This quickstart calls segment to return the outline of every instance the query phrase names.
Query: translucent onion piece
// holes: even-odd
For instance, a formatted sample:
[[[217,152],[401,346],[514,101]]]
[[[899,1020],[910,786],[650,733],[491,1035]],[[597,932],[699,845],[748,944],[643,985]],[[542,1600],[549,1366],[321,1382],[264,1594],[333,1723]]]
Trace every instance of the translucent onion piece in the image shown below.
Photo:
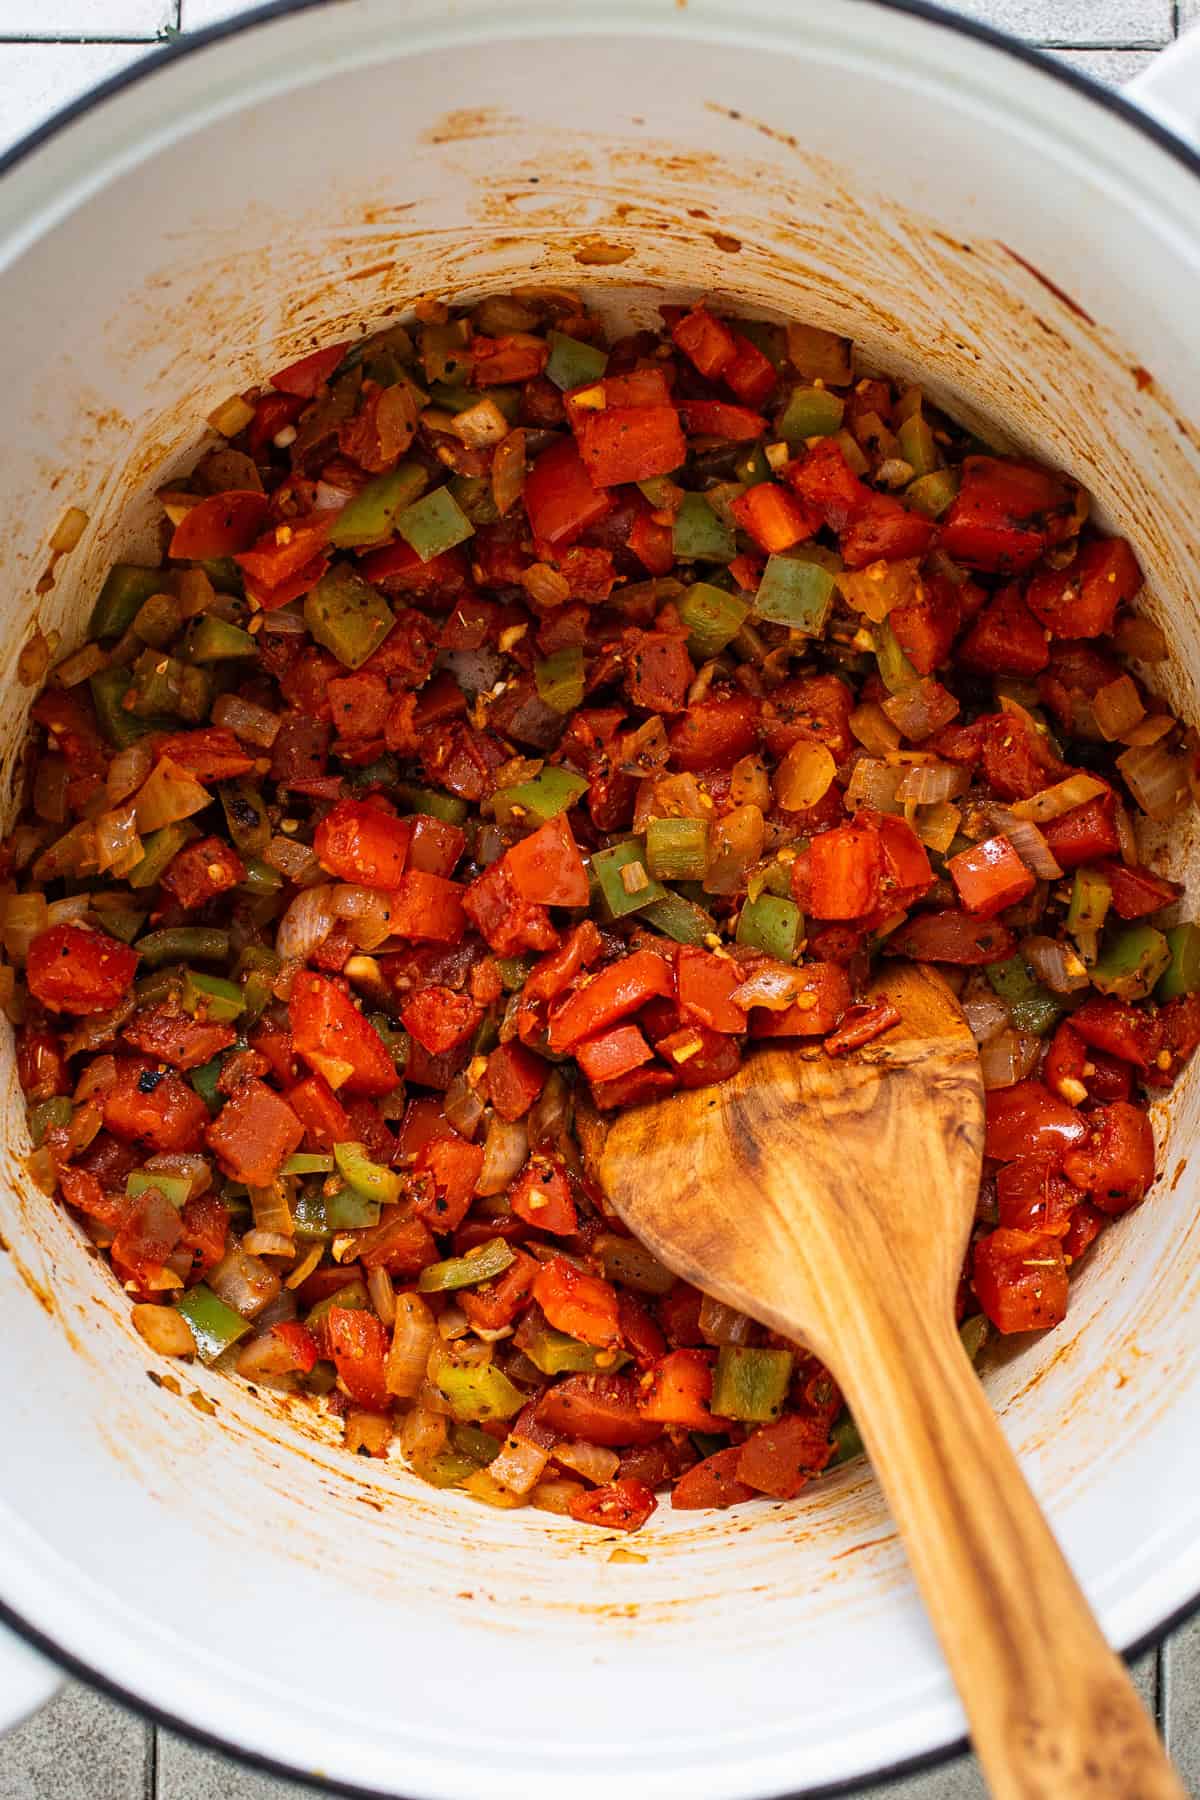
[[[759,806],[747,804],[733,810],[714,822],[710,830],[708,863],[703,884],[706,894],[727,895],[735,893],[744,886],[746,874],[762,856],[766,825]]]
[[[1105,792],[1106,783],[1080,770],[1060,782],[1039,791],[1031,797],[1014,803],[1010,811],[1015,817],[1028,819],[1040,825],[1057,818]]]
[[[919,743],[958,715],[959,707],[957,701],[941,684],[927,677],[910,685],[882,702],[882,710],[906,740]]]
[[[66,1156],[70,1158],[78,1155],[94,1141],[103,1124],[103,1114],[100,1106],[90,1101],[77,1107],[67,1130]]]
[[[561,1516],[570,1516],[572,1502],[587,1491],[582,1483],[565,1478],[544,1480],[538,1483],[529,1496],[530,1504],[538,1510]]]
[[[1169,657],[1169,647],[1165,635],[1158,625],[1141,613],[1122,616],[1115,624],[1112,635],[1115,646],[1121,654],[1133,660],[1149,663],[1161,662]]]
[[[143,784],[154,762],[148,739],[142,738],[116,753],[108,767],[105,784],[106,797],[114,808],[130,796]]]
[[[528,1154],[528,1139],[525,1121],[505,1121],[494,1113],[488,1123],[484,1146],[484,1161],[476,1186],[476,1193],[482,1196],[491,1196],[504,1191],[523,1166]]]
[[[1128,746],[1142,746],[1154,744],[1167,735],[1175,728],[1177,722],[1171,715],[1159,714],[1145,717],[1129,730],[1122,734],[1122,741]]]
[[[257,1317],[279,1292],[280,1280],[278,1275],[240,1245],[233,1244],[209,1274],[206,1283],[228,1305],[248,1320]]]
[[[882,812],[897,814],[903,809],[897,798],[897,791],[906,771],[902,765],[893,765],[868,757],[861,757],[855,764],[845,795],[846,806],[852,812],[863,806]]]
[[[406,1416],[401,1432],[400,1445],[405,1456],[417,1460],[434,1455],[445,1446],[448,1430],[446,1417],[423,1406],[414,1406]],[[397,1301],[399,1321],[401,1315],[399,1309],[405,1299],[413,1296],[400,1296]]]
[[[144,1167],[151,1172],[157,1171],[186,1177],[190,1184],[190,1197],[194,1198],[208,1190],[212,1183],[212,1170],[207,1158],[199,1153],[190,1152],[162,1152],[153,1155],[147,1159]]]
[[[388,1392],[398,1398],[411,1398],[417,1393],[425,1378],[428,1359],[436,1337],[435,1319],[429,1307],[417,1294],[402,1294],[395,1295],[395,1316],[392,1341],[387,1365],[386,1382]],[[440,1435],[444,1441],[444,1424]],[[405,1444],[406,1453],[413,1454]]]
[[[709,1345],[744,1345],[748,1343],[755,1325],[747,1315],[704,1294],[699,1310],[698,1325],[700,1333]]]
[[[80,894],[66,897],[49,904],[47,911],[47,922],[49,926],[77,922],[83,918],[90,908],[91,902],[91,894]]]
[[[284,874],[297,885],[306,886],[324,875],[320,865],[310,847],[281,833],[272,836],[262,859]]]
[[[450,1342],[465,1338],[473,1328],[463,1308],[454,1301],[443,1308],[436,1321],[438,1335],[443,1341]]]
[[[91,1052],[102,1047],[108,1047],[114,1042],[116,1033],[134,1012],[137,1003],[135,994],[131,992],[114,1008],[104,1013],[87,1016],[78,1020],[74,1030],[64,1038],[64,1053],[69,1056]]]
[[[522,1495],[529,1493],[541,1477],[549,1460],[549,1452],[540,1446],[510,1434],[499,1454],[488,1466],[488,1472],[494,1481],[512,1493]]]
[[[314,500],[314,511],[329,511],[340,510],[355,496],[352,490],[321,480],[317,483]]]
[[[737,760],[731,771],[729,796],[731,807],[754,803],[765,813],[771,806],[771,786],[766,767],[761,757],[753,754]]]
[[[138,831],[145,834],[192,816],[209,804],[210,794],[187,771],[174,763],[169,757],[163,756],[158,761],[136,795],[135,808]]]
[[[103,1055],[95,1058],[85,1066],[80,1075],[73,1097],[76,1104],[81,1104],[97,1094],[102,1094],[114,1085],[117,1077],[115,1056]]]
[[[523,490],[525,477],[525,430],[513,430],[497,447],[492,462],[492,493],[497,510],[502,518],[519,499]]]
[[[913,558],[891,562],[877,561],[858,571],[839,571],[836,578],[838,588],[848,605],[874,623],[882,622],[895,606],[912,602],[920,598],[924,588],[918,575],[919,559]],[[886,484],[885,463],[877,473]]]
[[[977,1044],[983,1046],[1008,1029],[1011,1019],[1005,1002],[988,986],[982,985],[966,993],[961,1000],[962,1010]]]
[[[367,1275],[367,1287],[375,1312],[385,1326],[390,1329],[394,1326],[396,1314],[396,1302],[392,1279],[387,1270],[377,1265],[369,1269]]]
[[[32,939],[48,928],[48,909],[45,894],[37,893],[8,895],[4,903],[4,915],[1,935],[5,952],[11,962],[24,962]]]
[[[261,615],[261,630],[265,633],[271,633],[281,635],[306,635],[307,627],[302,617],[286,609],[267,611]]]
[[[777,804],[786,811],[801,811],[816,805],[826,794],[836,775],[836,764],[830,751],[823,745],[799,741],[790,748],[775,771],[773,789]]]
[[[555,1148],[569,1136],[573,1110],[572,1093],[560,1071],[556,1069],[551,1071],[545,1086],[526,1117],[527,1136],[531,1150],[541,1150]]]
[[[35,881],[46,882],[65,876],[76,877],[98,872],[98,859],[94,826],[87,820],[82,820],[56,839],[34,861],[31,873]]]
[[[509,423],[493,399],[486,397],[452,417],[447,429],[463,443],[472,448],[491,448],[501,443],[510,431]]]
[[[295,1227],[285,1185],[282,1180],[278,1179],[263,1187],[252,1187],[248,1190],[256,1229],[261,1233],[276,1234],[290,1240],[294,1235]]]
[[[1095,693],[1092,703],[1094,719],[1103,736],[1110,742],[1122,739],[1145,717],[1145,710],[1135,682],[1126,673],[1104,685]]]
[[[1189,788],[1186,758],[1167,749],[1163,742],[1147,746],[1133,746],[1117,758],[1117,765],[1140,809],[1152,819],[1163,821],[1174,818],[1189,798]]]
[[[256,1227],[246,1233],[242,1241],[242,1249],[255,1256],[274,1256],[294,1258],[296,1248],[292,1238],[286,1234],[260,1229]]]
[[[879,705],[872,701],[854,708],[849,718],[850,730],[858,742],[874,756],[881,757],[898,748],[901,741],[901,734]]]
[[[55,668],[53,678],[58,686],[68,689],[77,686],[108,665],[109,657],[97,643],[88,643],[64,660]]]
[[[144,855],[144,845],[136,825],[136,810],[132,801],[101,814],[95,821],[95,837],[98,866],[101,873],[112,869],[119,875],[128,873]]]
[[[1007,836],[1022,861],[1035,876],[1043,880],[1058,880],[1063,872],[1039,827],[1030,820],[1023,818],[1003,807],[988,807],[986,810],[994,830]]]
[[[556,1444],[552,1453],[554,1461],[562,1466],[573,1470],[587,1481],[598,1486],[603,1485],[612,1480],[621,1460],[615,1450],[586,1442],[576,1441]],[[496,1464],[490,1465],[494,1473]]]
[[[240,739],[257,747],[271,748],[279,731],[281,720],[278,714],[232,694],[224,694],[214,703],[211,716],[214,724],[228,728]]]
[[[236,1375],[251,1382],[270,1382],[293,1373],[295,1368],[294,1352],[285,1341],[269,1329],[251,1339],[240,1351],[235,1364]]]
[[[282,959],[305,963],[314,950],[327,938],[334,925],[333,895],[335,891],[330,885],[305,888],[293,898],[280,921],[277,931],[275,949]]]
[[[980,1061],[984,1088],[988,1090],[1011,1086],[1027,1077],[1035,1067],[1041,1048],[1041,1039],[1033,1034],[1005,1030],[981,1046]]]
[[[1054,993],[1067,994],[1081,990],[1090,984],[1088,970],[1073,946],[1044,935],[1034,935],[1021,944],[1021,954],[1042,983]]]
[[[930,806],[956,798],[965,793],[970,785],[970,771],[957,765],[941,762],[916,763],[905,770],[896,790],[896,799],[905,803]]]
[[[734,1004],[747,1011],[756,1006],[762,1006],[774,1011],[786,1010],[807,987],[804,977],[795,970],[781,963],[765,963],[729,995]]]
[[[489,694],[503,676],[506,663],[500,653],[486,646],[447,652],[440,659],[440,666],[450,671],[462,689],[469,695]]]
[[[1122,802],[1117,801],[1114,807],[1113,820],[1118,839],[1121,857],[1124,864],[1129,867],[1136,867],[1141,862],[1140,851],[1133,822],[1129,812]]]
[[[452,1079],[445,1095],[444,1110],[447,1119],[461,1135],[469,1139],[474,1138],[484,1114],[484,1102],[475,1087],[471,1084],[465,1071],[460,1071]]]
[[[172,1356],[187,1356],[196,1354],[196,1343],[190,1326],[185,1318],[172,1305],[140,1304],[133,1307],[131,1317],[133,1325],[149,1348],[157,1354]]]

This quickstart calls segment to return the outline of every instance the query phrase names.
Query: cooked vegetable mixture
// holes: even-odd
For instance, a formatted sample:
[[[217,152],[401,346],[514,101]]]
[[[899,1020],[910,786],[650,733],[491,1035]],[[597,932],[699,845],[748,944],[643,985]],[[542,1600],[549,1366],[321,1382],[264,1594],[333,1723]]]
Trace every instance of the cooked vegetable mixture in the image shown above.
[[[1131,609],[1143,581],[1131,546],[1090,526],[1088,497],[1071,479],[975,442],[915,389],[856,372],[849,343],[825,331],[663,306],[664,327],[612,343],[574,293],[541,290],[418,309],[414,323],[314,351],[211,416],[219,441],[167,492],[161,566],[115,565],[95,600],[88,642],[56,665],[34,705],[24,813],[4,847],[3,973],[34,1145],[30,1170],[108,1256],[148,1346],[324,1402],[357,1454],[401,1453],[421,1479],[507,1508],[528,1504],[609,1529],[636,1530],[666,1491],[677,1509],[788,1497],[860,1445],[831,1376],[809,1353],[675,1279],[607,1210],[586,1154],[597,1114],[730,1076],[755,1038],[818,1040],[841,1056],[894,1027],[892,1008],[858,999],[879,957],[937,963],[954,983],[980,1045],[988,1094],[987,1161],[959,1304],[964,1342],[1054,1326],[1066,1311],[1069,1274],[1111,1219],[1142,1200],[1156,1172],[1147,1093],[1169,1086],[1200,1040],[1200,931],[1139,847],[1143,821],[1172,821],[1196,792],[1197,743],[1144,682],[1168,650],[1158,627]],[[50,648],[39,635],[22,664],[40,681]]]

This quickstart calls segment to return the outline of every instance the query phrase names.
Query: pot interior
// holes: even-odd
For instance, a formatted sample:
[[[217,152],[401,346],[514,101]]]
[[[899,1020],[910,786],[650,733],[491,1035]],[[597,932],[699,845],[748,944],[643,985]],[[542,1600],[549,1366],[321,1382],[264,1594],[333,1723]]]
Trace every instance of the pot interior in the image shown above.
[[[804,320],[853,335],[867,363],[912,378],[996,445],[1035,451],[1091,488],[1106,524],[1131,536],[1147,574],[1146,607],[1172,638],[1168,699],[1196,719],[1200,640],[1195,493],[1200,457],[1200,366],[1189,305],[1198,251],[1180,232],[1195,178],[1093,99],[958,32],[876,7],[761,6],[755,11],[521,6],[485,29],[471,4],[443,23],[433,7],[354,0],[197,50],[97,108],[0,183],[1,383],[10,413],[0,457],[7,688],[0,747],[12,807],[29,693],[16,684],[16,655],[36,622],[75,645],[108,564],[156,550],[154,489],[194,459],[213,406],[309,348],[403,317],[422,294],[459,302],[530,283],[576,286],[620,322],[652,319],[656,302],[706,293],[753,314]],[[751,1794],[854,1775],[955,1737],[961,1719],[866,1466],[838,1470],[794,1502],[697,1515],[662,1510],[615,1561],[617,1539],[534,1512],[495,1513],[418,1483],[399,1463],[349,1459],[316,1414],[275,1395],[152,1359],[130,1328],[128,1303],[63,1211],[32,1190],[20,1166],[28,1139],[5,1032],[0,1287],[10,1377],[0,1399],[0,1597],[105,1678],[187,1722],[261,1754],[390,1792],[455,1794],[473,1769],[500,1796],[547,1791],[567,1774],[587,1796],[633,1769],[640,1793]],[[1200,1590],[1193,1449],[1200,1420],[1197,1230],[1188,1157],[1198,1109],[1194,1075],[1156,1110],[1165,1172],[1145,1205],[1104,1236],[1074,1285],[1068,1321],[1046,1339],[1012,1344],[989,1373],[988,1389],[1110,1631],[1128,1642]],[[89,513],[89,531],[45,587],[48,534],[71,503]],[[1177,829],[1160,865],[1190,871],[1191,837]]]

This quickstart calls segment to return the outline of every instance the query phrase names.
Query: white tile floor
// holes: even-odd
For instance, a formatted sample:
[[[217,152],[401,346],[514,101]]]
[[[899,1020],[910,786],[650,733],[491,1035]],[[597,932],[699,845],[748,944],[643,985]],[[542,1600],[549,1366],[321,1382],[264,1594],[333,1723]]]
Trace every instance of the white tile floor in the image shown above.
[[[312,1790],[239,1768],[168,1733],[154,1729],[76,1684],[69,1684],[55,1702],[0,1743],[0,1800],[298,1800]],[[197,31],[244,11],[243,0],[0,0],[0,152],[68,101],[154,48],[169,31]],[[1111,86],[1126,82],[1181,30],[1200,21],[1200,0],[957,0],[959,11],[1057,50],[1072,64]],[[1148,1703],[1156,1710],[1189,1791],[1200,1796],[1200,1623],[1199,1619],[1139,1662],[1135,1675]],[[985,1792],[974,1763],[967,1759],[888,1789],[896,1800],[978,1800]]]

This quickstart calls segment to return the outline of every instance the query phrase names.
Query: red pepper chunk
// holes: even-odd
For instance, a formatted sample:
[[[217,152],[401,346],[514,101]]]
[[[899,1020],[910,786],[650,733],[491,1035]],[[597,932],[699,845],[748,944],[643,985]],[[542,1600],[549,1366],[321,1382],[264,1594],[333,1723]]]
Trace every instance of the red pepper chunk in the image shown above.
[[[534,1282],[534,1298],[552,1326],[570,1336],[603,1349],[617,1348],[621,1342],[616,1289],[608,1282],[580,1271],[558,1255],[542,1266]]]
[[[890,496],[873,493],[840,535],[839,546],[845,566],[850,569],[861,569],[879,560],[894,561],[923,556],[930,546],[934,531],[933,522],[907,509],[898,500]]]
[[[322,555],[328,540],[333,514],[323,513],[278,524],[255,541],[251,548],[238,553],[234,559],[242,570],[264,589],[271,590],[291,581]],[[273,606],[283,605],[284,601],[275,599]]]
[[[415,814],[407,820],[410,836],[407,858],[407,869],[450,878],[465,849],[466,837],[461,827],[426,814]]]
[[[653,1052],[636,1024],[618,1026],[577,1046],[575,1056],[579,1066],[590,1082],[597,1083],[622,1077],[651,1060]]]
[[[739,1478],[738,1468],[743,1449],[742,1445],[734,1445],[705,1458],[684,1473],[675,1484],[671,1493],[671,1505],[674,1510],[723,1509],[754,1498],[756,1490]]]
[[[518,893],[508,866],[510,852],[479,876],[465,892],[461,908],[497,956],[510,957],[527,950],[551,950],[558,944],[558,936],[545,906],[523,899]]]
[[[209,560],[231,556],[249,549],[265,526],[271,504],[268,495],[258,490],[232,490],[210,496],[189,509],[175,528],[167,555],[174,560]]]
[[[555,1235],[571,1235],[578,1227],[577,1212],[565,1171],[547,1158],[533,1157],[526,1165],[514,1183],[510,1193],[513,1214],[533,1228]]]
[[[514,1120],[524,1116],[542,1091],[549,1076],[549,1064],[516,1040],[493,1049],[488,1058],[487,1079],[489,1097],[496,1112],[504,1119]]]
[[[336,1095],[322,1076],[314,1073],[307,1076],[286,1091],[285,1099],[303,1126],[305,1143],[311,1151],[329,1153],[336,1142],[348,1142],[353,1136],[349,1117]]]
[[[519,898],[534,905],[580,907],[588,905],[589,893],[587,873],[570,825],[564,814],[559,814],[510,849],[504,859],[508,875]]]
[[[826,1053],[831,1056],[842,1055],[859,1048],[901,1023],[901,1014],[889,1000],[881,1000],[870,1004],[850,1008],[837,1031],[826,1038],[824,1046]]]
[[[371,803],[344,799],[339,801],[319,824],[314,835],[314,851],[323,867],[343,881],[376,888],[397,888],[405,870],[411,830],[407,822]]]
[[[1113,908],[1120,918],[1130,920],[1146,916],[1174,903],[1183,891],[1182,885],[1143,867],[1128,867],[1122,862],[1104,861],[1097,865],[1097,871],[1109,882]]]
[[[1006,1228],[1045,1233],[1061,1238],[1067,1234],[1079,1197],[1077,1189],[1057,1171],[1052,1158],[1022,1158],[1004,1165],[997,1171],[996,1188],[1000,1224]]]
[[[429,1177],[428,1188],[419,1193],[413,1210],[437,1233],[455,1230],[462,1222],[470,1206],[483,1164],[483,1147],[469,1142],[455,1134],[430,1140],[418,1153],[413,1164],[413,1175]]]
[[[793,1499],[811,1478],[826,1467],[834,1452],[827,1419],[796,1413],[786,1415],[757,1429],[740,1449],[736,1466],[737,1477],[755,1491],[779,1499]]]
[[[399,1082],[391,1055],[377,1031],[355,1005],[346,989],[328,977],[305,969],[296,974],[289,1003],[289,1015],[296,1052],[337,1091],[375,1098],[393,1092]]]
[[[587,414],[580,425],[578,436],[579,451],[591,482],[600,489],[671,473],[686,461],[687,447],[677,410],[669,406],[628,407],[618,406]]]
[[[227,1176],[251,1187],[266,1187],[276,1178],[284,1161],[299,1149],[305,1129],[288,1104],[272,1089],[255,1077],[242,1082],[207,1129],[206,1140]]]
[[[574,442],[564,438],[541,452],[528,472],[523,492],[523,500],[534,537],[545,541],[555,548],[565,547],[589,527],[605,517],[612,507],[612,499],[594,484]]]
[[[910,919],[887,940],[886,954],[901,955],[918,962],[943,962],[957,966],[980,966],[1007,958],[1012,952],[1014,941],[1012,933],[1001,924],[953,909],[922,912]]]
[[[946,867],[954,882],[964,906],[977,916],[990,917],[1015,904],[1034,889],[1035,878],[1020,858],[1007,837],[1001,834],[978,843],[948,859]]]
[[[655,996],[673,997],[675,989],[674,972],[670,963],[653,951],[639,950],[608,966],[567,997],[550,1019],[549,1045],[555,1051],[571,1050],[579,1043],[634,1012]]]
[[[714,1429],[715,1417],[711,1408],[713,1372],[711,1351],[684,1348],[669,1352],[643,1380],[640,1404],[643,1417],[656,1424],[709,1432]]]
[[[969,567],[997,573],[1016,573],[1031,568],[1046,547],[1068,533],[1074,508],[1073,496],[1066,484],[1045,470],[1012,460],[973,455],[963,460],[960,490],[941,524],[941,544],[947,555]]]
[[[200,1096],[173,1071],[165,1071],[140,1058],[118,1059],[116,1080],[103,1093],[104,1126],[117,1138],[139,1142],[161,1153],[196,1149],[210,1114]]]
[[[643,1526],[658,1505],[655,1495],[643,1482],[634,1478],[624,1478],[573,1496],[569,1503],[570,1516],[578,1522],[594,1525],[603,1529],[633,1532]]]
[[[424,941],[447,944],[460,944],[466,931],[467,919],[463,897],[466,891],[461,885],[437,875],[411,869],[405,872],[390,898],[391,922],[394,933],[415,942]]]
[[[235,779],[252,771],[255,761],[243,748],[230,730],[223,727],[206,727],[201,729],[166,735],[156,740],[156,751],[160,758],[167,758],[202,784]]]
[[[1030,581],[1025,597],[1031,610],[1053,636],[1075,640],[1094,638],[1110,633],[1117,608],[1133,599],[1142,587],[1142,575],[1132,549],[1123,538],[1104,538],[1084,544],[1066,569],[1038,571]]]
[[[483,1011],[469,996],[443,985],[435,984],[420,990],[405,1004],[400,1016],[405,1029],[432,1055],[439,1055],[466,1042],[482,1019]]]
[[[472,379],[474,386],[491,386],[525,382],[540,375],[548,358],[550,348],[544,339],[528,333],[519,332],[497,337],[473,336],[470,347],[473,362]]]
[[[720,957],[696,946],[684,946],[679,950],[677,965],[677,988],[680,1011],[685,1017],[720,1033],[741,1033],[747,1029],[747,1013],[732,1001],[731,995],[744,979],[741,968],[726,957]]]
[[[1088,1192],[1094,1205],[1107,1215],[1120,1214],[1139,1202],[1155,1176],[1153,1130],[1147,1113],[1129,1102],[1120,1101],[1097,1109],[1086,1118],[1087,1133],[1083,1141],[1069,1149],[1063,1158],[1063,1172],[1076,1188]]]
[[[812,536],[821,523],[819,514],[778,483],[762,482],[750,488],[734,500],[731,509],[737,524],[751,536],[761,548],[769,553],[781,552]]]
[[[1037,1080],[1026,1080],[1006,1088],[990,1090],[986,1097],[985,1155],[1007,1162],[1024,1157],[1047,1157],[1059,1165],[1066,1151],[1080,1144],[1087,1136],[1087,1126],[1074,1109]]]
[[[873,829],[855,824],[837,827],[819,834],[812,839],[806,859],[798,858],[793,870],[793,888],[798,869],[807,886],[807,911],[813,918],[845,920],[863,917],[873,912],[879,904],[879,885],[884,868],[879,836]]]
[[[671,337],[700,373],[709,379],[715,379],[737,362],[739,357],[739,343],[734,333],[724,321],[714,318],[703,305],[697,305],[671,328]]]
[[[534,1259],[514,1245],[510,1245],[515,1260],[500,1276],[472,1288],[461,1290],[458,1299],[472,1325],[483,1330],[501,1330],[510,1325],[525,1308],[532,1294],[533,1285],[539,1265]],[[456,1240],[456,1255],[461,1253]]]
[[[775,389],[777,378],[775,369],[769,358],[746,335],[731,329],[736,349],[733,361],[726,364],[721,371],[721,378],[746,407],[757,407],[769,398]]]
[[[801,985],[797,1001],[781,1011],[772,1011],[764,1007],[756,1007],[751,1014],[750,1036],[756,1039],[785,1036],[823,1036],[835,1030],[850,1004],[851,988],[845,968],[833,962],[810,962],[793,971]]]
[[[1150,1069],[1164,1045],[1160,1014],[1111,997],[1092,996],[1073,1013],[1069,1022],[1069,1030],[1087,1046],[1142,1069]]]
[[[1043,1233],[1001,1228],[976,1241],[973,1257],[973,1284],[981,1305],[990,1322],[1003,1334],[1046,1329],[1059,1323],[1066,1316],[1068,1279],[1062,1243],[1057,1237]]]
[[[139,953],[107,934],[75,924],[61,924],[39,933],[29,945],[25,971],[31,995],[51,1011],[86,1015],[110,1011],[125,996],[134,981]]]
[[[329,1309],[324,1321],[326,1340],[340,1380],[353,1402],[374,1411],[383,1413],[390,1408],[391,1398],[386,1385],[386,1362],[389,1344],[387,1331],[380,1319],[372,1312],[335,1306]]]
[[[679,412],[688,435],[709,436],[729,442],[752,442],[765,435],[767,428],[767,420],[749,408],[718,401],[681,401]]]
[[[314,399],[345,357],[349,344],[343,342],[312,352],[269,377],[271,386],[281,393],[305,399]]]
[[[1042,828],[1048,846],[1061,867],[1066,870],[1119,853],[1120,840],[1113,817],[1113,796],[1106,793],[1046,823]]]
[[[537,1420],[562,1436],[613,1448],[646,1446],[661,1437],[662,1427],[644,1418],[638,1406],[638,1387],[630,1377],[619,1375],[581,1374],[566,1377],[544,1392],[537,1406]]]
[[[214,835],[188,846],[177,854],[162,877],[160,886],[186,911],[194,910],[246,879],[245,865],[230,845]]]

